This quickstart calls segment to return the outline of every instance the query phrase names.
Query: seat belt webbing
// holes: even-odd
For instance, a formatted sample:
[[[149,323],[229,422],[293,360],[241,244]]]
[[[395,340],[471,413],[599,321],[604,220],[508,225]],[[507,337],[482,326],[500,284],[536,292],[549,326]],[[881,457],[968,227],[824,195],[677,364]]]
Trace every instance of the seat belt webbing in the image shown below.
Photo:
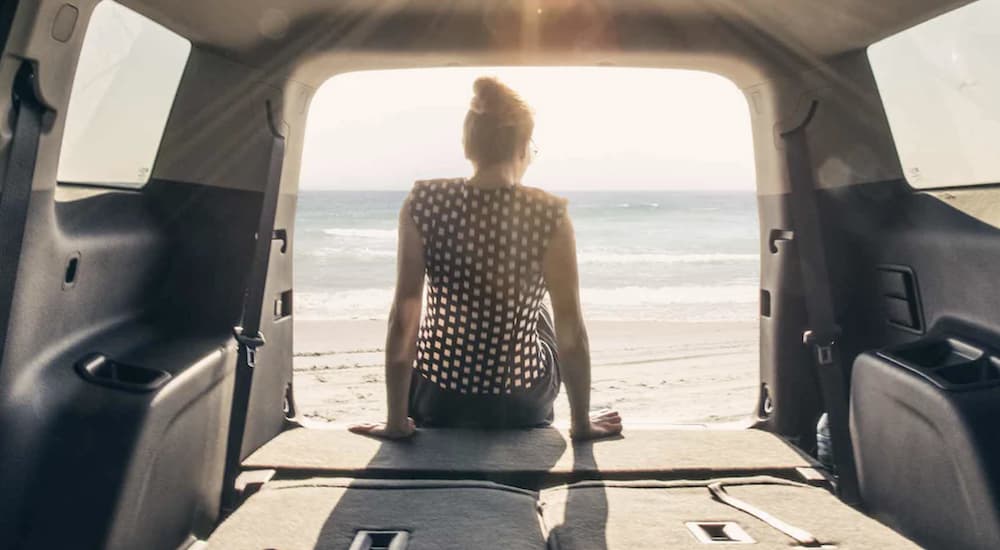
[[[231,412],[224,481],[225,499],[232,498],[236,479],[242,459],[241,455],[251,394],[254,370],[256,363],[256,349],[266,343],[260,331],[261,320],[274,226],[280,189],[280,181],[285,150],[285,140],[272,117],[272,105],[267,101],[267,115],[272,134],[272,140],[266,184],[263,194],[255,238],[255,244],[249,272],[246,281],[241,323],[234,328],[234,335],[239,345],[237,366]]]
[[[16,280],[32,188],[43,115],[46,110],[36,96],[34,71],[30,62],[24,61],[14,80],[12,101],[15,120],[5,173],[0,184],[0,222],[4,230],[0,234],[0,257],[3,261],[0,265],[0,361],[3,356],[11,317]]]
[[[837,471],[837,492],[841,499],[850,504],[859,503],[856,475],[849,430],[848,406],[849,396],[840,355],[836,344],[840,331],[836,322],[816,196],[816,189],[805,131],[817,109],[819,103],[814,100],[807,115],[800,125],[782,134],[791,189],[792,218],[799,257],[803,290],[809,328],[803,335],[803,342],[811,347],[825,407],[828,414],[834,459]]]
[[[720,481],[708,485],[708,489],[714,498],[725,504],[750,515],[788,536],[804,547],[819,548],[823,546],[812,534],[805,530],[792,525],[749,503],[728,494]]]

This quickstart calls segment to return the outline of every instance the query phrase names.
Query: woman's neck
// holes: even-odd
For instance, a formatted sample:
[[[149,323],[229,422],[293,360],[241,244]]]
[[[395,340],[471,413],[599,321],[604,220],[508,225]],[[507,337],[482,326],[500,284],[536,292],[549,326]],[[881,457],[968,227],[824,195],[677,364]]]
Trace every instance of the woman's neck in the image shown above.
[[[476,168],[473,175],[469,180],[470,185],[483,188],[498,188],[514,186],[520,183],[520,176],[515,167],[507,163],[503,163],[481,168]]]

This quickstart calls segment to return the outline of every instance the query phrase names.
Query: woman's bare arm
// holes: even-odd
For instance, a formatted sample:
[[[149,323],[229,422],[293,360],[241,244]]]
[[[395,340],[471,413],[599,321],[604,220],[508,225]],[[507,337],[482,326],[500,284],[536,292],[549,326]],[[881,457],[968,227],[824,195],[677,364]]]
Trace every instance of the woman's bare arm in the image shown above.
[[[579,295],[579,281],[574,230],[569,215],[565,212],[564,217],[554,230],[547,249],[543,269],[547,288],[552,302],[561,376],[568,395],[571,413],[571,435],[578,439],[589,439],[618,434],[621,430],[621,418],[616,411],[604,411],[594,416],[590,415],[591,368],[588,337],[583,318]]]
[[[385,370],[387,394],[387,418],[385,423],[369,423],[352,426],[350,431],[381,437],[394,438],[409,437],[414,431],[414,423],[408,416],[409,395],[412,365],[416,355],[416,342],[420,324],[425,268],[422,240],[417,227],[409,212],[409,198],[400,211],[397,259],[397,280],[394,300],[389,314],[385,358]]]

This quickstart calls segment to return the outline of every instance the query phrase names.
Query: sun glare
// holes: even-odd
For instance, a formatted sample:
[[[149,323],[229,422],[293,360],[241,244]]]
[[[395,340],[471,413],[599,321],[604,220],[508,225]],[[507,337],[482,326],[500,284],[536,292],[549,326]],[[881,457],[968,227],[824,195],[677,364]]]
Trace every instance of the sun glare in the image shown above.
[[[301,181],[302,189],[408,189],[415,179],[467,175],[470,169],[461,152],[461,124],[472,95],[472,80],[481,75],[496,75],[527,99],[536,114],[535,140],[540,152],[524,183],[553,190],[688,189],[700,190],[753,189],[755,178],[749,114],[744,94],[730,81],[713,73],[662,69],[537,67],[495,68],[441,68],[347,73],[330,79],[314,96],[308,122]]]

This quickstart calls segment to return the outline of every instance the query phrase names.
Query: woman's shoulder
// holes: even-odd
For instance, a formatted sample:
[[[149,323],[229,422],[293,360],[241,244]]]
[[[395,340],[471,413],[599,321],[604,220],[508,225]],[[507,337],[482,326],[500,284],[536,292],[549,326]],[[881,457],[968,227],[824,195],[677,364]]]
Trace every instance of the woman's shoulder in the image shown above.
[[[450,191],[454,192],[466,178],[436,178],[434,179],[426,179],[414,181],[413,189],[415,191],[431,192],[438,191]]]
[[[557,210],[564,209],[568,203],[568,199],[554,194],[538,187],[526,186],[522,185],[520,188],[521,192],[526,199],[533,202],[539,203]]]
[[[455,194],[464,178],[438,178],[438,179],[416,180],[410,192],[404,202],[412,207],[422,207],[425,205],[428,207],[439,202],[445,203],[449,200],[449,195]]]

